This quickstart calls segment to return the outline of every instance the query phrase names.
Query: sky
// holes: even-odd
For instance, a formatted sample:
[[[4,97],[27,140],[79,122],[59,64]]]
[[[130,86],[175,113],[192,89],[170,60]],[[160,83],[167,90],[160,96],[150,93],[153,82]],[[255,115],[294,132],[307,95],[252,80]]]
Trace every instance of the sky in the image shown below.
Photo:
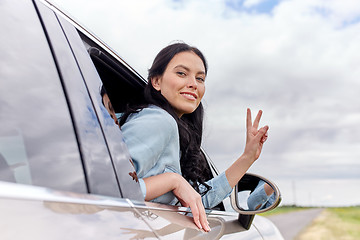
[[[182,41],[199,48],[207,58],[209,69],[206,81],[206,91],[203,101],[206,111],[203,147],[222,172],[243,153],[245,142],[245,130],[246,108],[250,107],[255,117],[257,110],[264,110],[260,125],[269,125],[269,137],[259,158],[248,171],[270,179],[279,186],[282,196],[282,204],[294,204],[304,206],[347,206],[360,204],[360,169],[360,103],[359,99],[360,85],[360,2],[356,0],[154,0],[76,0],[52,0],[62,9],[100,38],[145,78],[155,56],[162,48],[173,42]]]

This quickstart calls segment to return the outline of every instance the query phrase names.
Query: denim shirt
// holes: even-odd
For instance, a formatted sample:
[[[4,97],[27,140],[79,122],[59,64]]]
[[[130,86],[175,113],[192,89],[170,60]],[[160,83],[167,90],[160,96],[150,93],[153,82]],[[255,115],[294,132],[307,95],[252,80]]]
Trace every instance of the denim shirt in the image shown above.
[[[121,128],[125,143],[126,143],[133,161],[138,176],[141,189],[145,198],[146,195],[146,187],[143,179],[152,176],[167,172],[173,172],[181,175],[180,160],[180,148],[178,128],[177,124],[174,118],[163,109],[153,105],[141,110],[140,112],[131,114]],[[201,197],[205,208],[212,208],[229,196],[232,190],[224,173],[206,182],[206,183],[213,188]],[[151,201],[168,204],[176,204],[177,200],[172,191],[152,200]],[[200,188],[203,192],[206,188],[201,185]]]

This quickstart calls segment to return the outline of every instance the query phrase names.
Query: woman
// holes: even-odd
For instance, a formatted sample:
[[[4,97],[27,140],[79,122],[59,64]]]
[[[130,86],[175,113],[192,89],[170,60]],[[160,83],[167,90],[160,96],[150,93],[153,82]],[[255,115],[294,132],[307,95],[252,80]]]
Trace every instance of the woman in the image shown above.
[[[252,125],[251,112],[247,109],[247,139],[244,153],[223,173],[212,179],[205,158],[200,150],[202,135],[203,111],[201,100],[205,92],[205,80],[207,73],[207,64],[203,55],[199,50],[184,43],[176,43],[163,48],[156,57],[151,68],[149,69],[148,82],[144,92],[145,100],[144,104],[129,107],[120,119],[120,123],[124,138],[134,163],[145,199],[163,203],[174,204],[178,199],[183,206],[191,208],[195,224],[201,229],[210,231],[205,212],[204,207],[210,208],[215,206],[228,196],[233,188],[260,154],[263,144],[267,138],[268,125],[259,129],[258,127],[262,112],[258,113]]]

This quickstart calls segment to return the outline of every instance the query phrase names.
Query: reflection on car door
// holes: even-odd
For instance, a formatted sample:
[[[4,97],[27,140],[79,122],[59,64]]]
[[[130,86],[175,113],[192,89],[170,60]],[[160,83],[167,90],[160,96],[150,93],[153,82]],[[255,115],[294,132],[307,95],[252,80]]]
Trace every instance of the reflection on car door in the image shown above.
[[[99,120],[99,125],[104,134],[104,136],[108,149],[108,154],[110,154],[115,174],[114,179],[117,179],[121,190],[122,197],[124,197],[136,200],[143,201],[144,199],[141,193],[139,185],[133,178],[131,174],[128,173],[134,173],[134,168],[130,161],[130,156],[122,137],[121,132],[118,126],[114,124],[112,119],[110,119],[106,109],[104,108],[100,94],[100,89],[102,85],[101,79],[97,73],[93,63],[77,30],[60,16],[58,16],[61,25],[71,46],[78,65],[79,65],[87,90],[91,98],[91,103]],[[113,175],[104,174],[104,177],[108,178]]]
[[[78,140],[81,153],[84,164],[89,192],[96,194],[101,194],[109,196],[121,197],[120,192],[107,147],[104,139],[103,134],[95,113],[85,85],[81,73],[67,39],[59,23],[59,19],[51,10],[40,3],[36,3],[38,8],[43,22],[47,32],[48,40],[51,46],[56,63],[62,78],[62,81],[69,105]]]

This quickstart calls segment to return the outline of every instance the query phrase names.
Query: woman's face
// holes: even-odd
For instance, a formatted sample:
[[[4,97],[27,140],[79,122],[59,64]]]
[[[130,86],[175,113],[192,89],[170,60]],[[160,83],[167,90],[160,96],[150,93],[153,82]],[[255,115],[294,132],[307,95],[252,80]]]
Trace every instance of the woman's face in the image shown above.
[[[178,116],[180,117],[184,114],[192,113],[198,107],[205,92],[205,68],[201,58],[192,51],[182,52],[175,55],[168,65],[162,76],[154,77],[151,81],[154,88],[159,91],[167,100],[174,109]]]

